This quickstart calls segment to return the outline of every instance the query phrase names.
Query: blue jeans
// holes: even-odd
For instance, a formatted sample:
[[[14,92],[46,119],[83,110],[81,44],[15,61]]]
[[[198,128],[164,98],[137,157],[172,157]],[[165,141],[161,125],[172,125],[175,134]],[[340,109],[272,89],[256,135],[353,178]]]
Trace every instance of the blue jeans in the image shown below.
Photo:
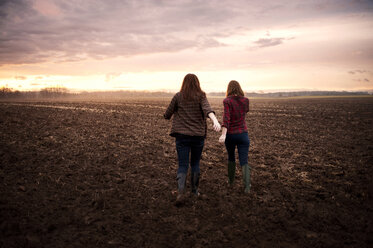
[[[248,155],[250,143],[250,140],[247,132],[243,133],[235,134],[227,134],[226,137],[225,144],[228,154],[228,161],[233,162],[235,162],[235,147],[237,146],[238,150],[239,160],[241,166],[247,164],[248,164]]]
[[[179,165],[177,173],[183,173],[187,174],[189,165],[189,158],[190,156],[190,161],[192,173],[199,173],[200,171],[199,165],[204,144],[204,137],[200,137],[184,135],[176,136],[176,147],[178,158],[178,163]]]

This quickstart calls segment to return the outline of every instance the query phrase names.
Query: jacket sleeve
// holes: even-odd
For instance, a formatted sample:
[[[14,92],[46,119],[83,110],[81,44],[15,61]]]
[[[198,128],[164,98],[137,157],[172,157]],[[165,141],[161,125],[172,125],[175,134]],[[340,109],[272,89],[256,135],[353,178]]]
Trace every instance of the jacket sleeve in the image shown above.
[[[213,112],[215,115],[215,113],[212,109],[207,99],[207,97],[204,97],[201,101],[201,106],[203,113],[204,117],[207,118],[209,113]]]
[[[167,109],[164,114],[164,118],[166,119],[170,119],[174,113],[176,110],[177,112],[177,95],[174,95],[174,96],[171,101]]]
[[[246,108],[245,109],[246,113],[249,112],[249,101],[250,103],[249,99],[247,99],[246,104]]]
[[[226,127],[227,129],[229,128],[230,120],[230,109],[229,102],[225,100],[223,102],[224,108],[223,119],[223,123],[222,127]]]

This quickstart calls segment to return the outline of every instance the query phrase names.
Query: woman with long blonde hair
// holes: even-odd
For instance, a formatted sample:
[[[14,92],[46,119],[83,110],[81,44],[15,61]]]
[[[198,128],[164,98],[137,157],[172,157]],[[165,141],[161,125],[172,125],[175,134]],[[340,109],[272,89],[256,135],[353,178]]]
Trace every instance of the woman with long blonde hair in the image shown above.
[[[249,110],[249,99],[245,97],[240,85],[237,81],[231,80],[227,86],[226,98],[223,100],[224,110],[222,130],[222,134],[219,139],[219,143],[224,141],[228,155],[228,179],[229,185],[233,184],[235,176],[236,165],[235,158],[235,149],[237,146],[239,160],[242,170],[245,193],[249,193],[251,185],[250,182],[250,172],[251,168],[248,164],[248,155],[250,143],[247,126],[245,120],[246,114]]]

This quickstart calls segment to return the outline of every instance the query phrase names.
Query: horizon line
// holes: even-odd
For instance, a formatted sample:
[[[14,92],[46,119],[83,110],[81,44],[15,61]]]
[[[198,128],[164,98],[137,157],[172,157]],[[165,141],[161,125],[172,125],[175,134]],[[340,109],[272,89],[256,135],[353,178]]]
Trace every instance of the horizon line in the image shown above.
[[[62,93],[72,94],[93,93],[118,93],[122,92],[135,93],[166,93],[173,94],[179,92],[179,90],[168,90],[164,89],[154,90],[148,90],[126,89],[109,89],[105,90],[101,89],[93,89],[87,90],[70,88],[58,86],[52,86],[39,89],[27,90],[15,90],[9,87],[3,86],[0,89],[8,89],[14,92],[29,93],[33,92],[37,93],[47,89],[56,89],[60,88],[66,91]],[[334,89],[323,90],[319,89],[264,89],[258,90],[244,91],[245,93],[252,94],[259,94],[282,93],[286,93],[309,92],[335,92],[344,93],[342,92],[349,93],[373,93],[373,88],[371,89],[344,90]],[[224,94],[226,91],[204,91],[208,94]]]

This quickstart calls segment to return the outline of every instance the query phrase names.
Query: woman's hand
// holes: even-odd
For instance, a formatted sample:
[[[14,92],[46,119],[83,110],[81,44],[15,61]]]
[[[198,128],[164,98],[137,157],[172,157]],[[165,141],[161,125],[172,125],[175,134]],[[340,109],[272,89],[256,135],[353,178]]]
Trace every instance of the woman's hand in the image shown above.
[[[213,127],[214,131],[219,132],[221,129],[221,127],[214,113],[212,112],[208,114],[208,116],[213,122]]]
[[[219,132],[221,129],[221,127],[218,121],[216,120],[217,121],[213,121],[213,129],[217,132]]]
[[[222,134],[219,139],[220,144],[221,143],[224,143],[226,139],[227,129],[228,128],[224,127],[222,129]]]
[[[219,142],[222,143],[224,143],[225,142],[226,136],[227,135],[223,134],[219,137]]]

